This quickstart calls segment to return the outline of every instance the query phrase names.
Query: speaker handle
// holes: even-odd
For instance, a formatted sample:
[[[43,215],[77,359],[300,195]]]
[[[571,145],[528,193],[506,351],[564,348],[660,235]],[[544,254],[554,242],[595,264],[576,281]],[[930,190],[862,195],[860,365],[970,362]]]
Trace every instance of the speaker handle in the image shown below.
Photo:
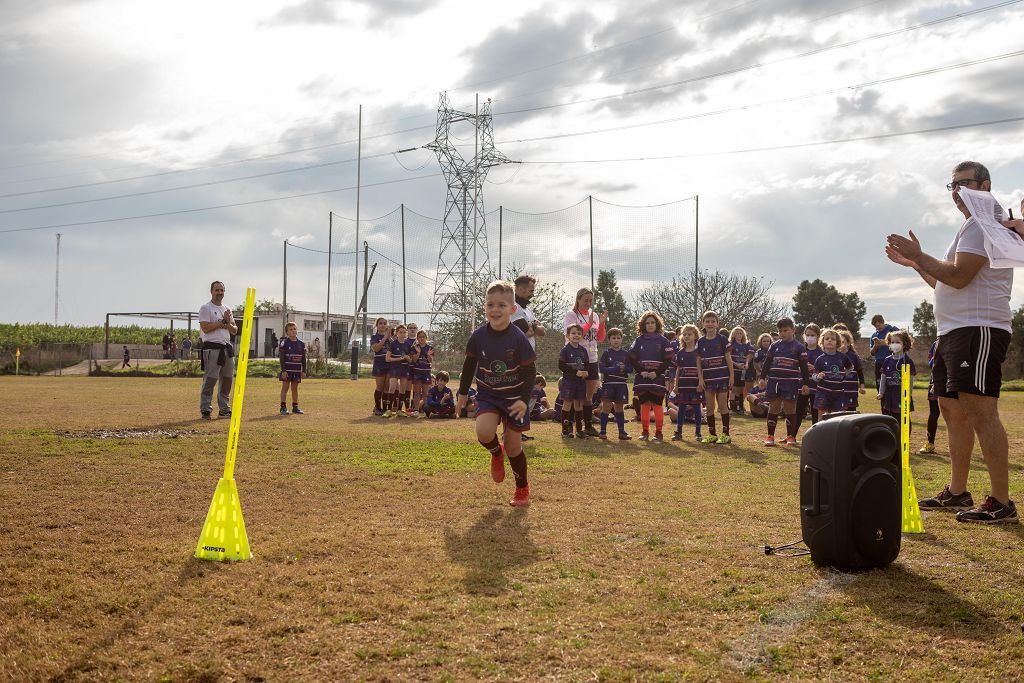
[[[820,481],[821,471],[809,465],[805,465],[804,470],[811,472],[811,502],[810,506],[802,506],[803,511],[809,515],[820,515]]]

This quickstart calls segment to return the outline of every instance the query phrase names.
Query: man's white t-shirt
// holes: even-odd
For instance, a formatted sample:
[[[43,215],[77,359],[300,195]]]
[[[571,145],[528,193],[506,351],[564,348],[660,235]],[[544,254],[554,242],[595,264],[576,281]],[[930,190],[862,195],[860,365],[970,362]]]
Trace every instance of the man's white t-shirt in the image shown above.
[[[938,334],[943,335],[962,327],[987,327],[1012,331],[1010,299],[1013,281],[1013,268],[992,268],[987,261],[981,268],[970,283],[960,290],[937,281],[934,291],[934,311]],[[957,253],[969,253],[987,257],[982,228],[972,219],[968,219],[960,228],[945,255],[945,260],[953,262]]]
[[[200,308],[199,315],[199,322],[222,322],[224,313],[229,310],[229,306],[217,305],[210,301],[205,304]],[[203,342],[211,342],[223,344],[230,344],[230,334],[228,328],[220,328],[207,333],[200,328],[200,337]]]
[[[517,306],[516,310],[511,317],[511,321],[513,324],[518,320],[525,320],[528,328],[532,329],[533,323],[538,320],[535,314],[528,307],[520,305],[517,301],[516,307]],[[527,336],[530,343],[533,348],[536,349],[536,342],[535,338],[532,334]]]

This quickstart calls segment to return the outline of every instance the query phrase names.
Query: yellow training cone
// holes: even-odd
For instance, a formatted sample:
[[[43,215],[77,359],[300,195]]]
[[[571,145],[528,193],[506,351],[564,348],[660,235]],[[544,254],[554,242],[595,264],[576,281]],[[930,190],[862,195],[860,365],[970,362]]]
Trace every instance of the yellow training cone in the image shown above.
[[[256,289],[248,288],[246,297],[233,397],[231,417],[223,476],[219,479],[195,553],[195,558],[220,561],[240,561],[252,558],[236,485],[233,478],[243,404]]]
[[[238,561],[250,559],[251,553],[237,489],[234,479],[221,478],[217,485],[195,553],[196,558],[220,561]]]
[[[911,383],[909,362],[900,365],[901,375],[901,451],[902,473],[902,533],[923,533],[923,525],[917,497],[916,489],[910,467],[910,397]]]

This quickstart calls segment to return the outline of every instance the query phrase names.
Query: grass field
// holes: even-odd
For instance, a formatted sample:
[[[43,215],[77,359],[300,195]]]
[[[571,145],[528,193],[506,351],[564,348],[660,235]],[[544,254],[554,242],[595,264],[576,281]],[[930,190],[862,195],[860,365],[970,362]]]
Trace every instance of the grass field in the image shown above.
[[[370,382],[308,381],[301,386],[305,416],[277,416],[278,381],[248,381],[236,476],[255,559],[234,565],[200,562],[191,557],[222,466],[228,420],[199,421],[197,379],[0,377],[9,405],[0,419],[0,680],[538,680],[961,680],[993,678],[1024,681],[1024,528],[959,525],[950,515],[926,514],[924,535],[906,536],[897,563],[883,570],[848,575],[815,567],[808,558],[764,556],[762,545],[799,539],[798,452],[760,447],[763,423],[734,418],[731,446],[561,441],[553,424],[537,425],[529,450],[533,505],[526,510],[507,507],[513,484],[494,485],[469,421],[384,420],[368,417]],[[1024,394],[1012,393],[1000,401],[1011,442],[1011,494],[1022,502]],[[918,492],[935,493],[949,476],[944,456],[912,458]],[[988,490],[980,457],[970,478],[977,499]],[[919,447],[926,411],[918,409],[913,446]],[[947,450],[942,426],[937,450]]]

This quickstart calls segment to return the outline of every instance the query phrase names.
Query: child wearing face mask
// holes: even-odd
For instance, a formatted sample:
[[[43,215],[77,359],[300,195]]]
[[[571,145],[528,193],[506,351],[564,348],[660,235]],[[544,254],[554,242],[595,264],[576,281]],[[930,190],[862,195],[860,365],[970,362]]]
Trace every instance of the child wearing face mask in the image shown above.
[[[886,340],[891,354],[882,361],[881,372],[877,397],[882,403],[882,413],[891,416],[899,421],[901,417],[901,367],[909,364],[912,388],[917,368],[908,355],[914,341],[907,330],[888,333]],[[910,410],[914,410],[911,402]]]
[[[819,417],[817,408],[814,407],[817,384],[812,373],[808,383],[809,394],[805,395],[799,395],[797,399],[796,416],[796,429],[797,433],[809,409],[811,414],[812,425],[817,423]],[[818,345],[821,329],[816,323],[810,323],[805,326],[803,333],[803,338],[807,353],[809,367],[813,367],[818,357],[822,355],[822,350]]]

